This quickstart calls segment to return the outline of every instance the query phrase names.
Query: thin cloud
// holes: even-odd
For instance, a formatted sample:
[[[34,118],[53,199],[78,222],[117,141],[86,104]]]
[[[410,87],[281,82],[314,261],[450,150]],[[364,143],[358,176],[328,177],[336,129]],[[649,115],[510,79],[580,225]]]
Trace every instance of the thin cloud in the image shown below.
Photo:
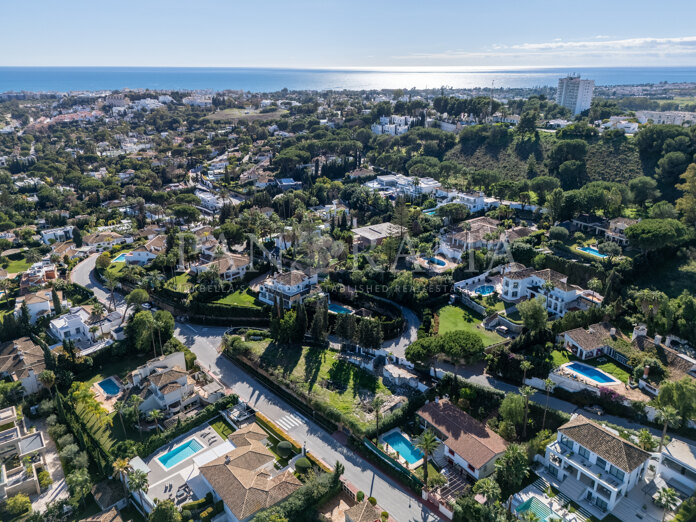
[[[591,40],[569,41],[560,39],[544,42],[533,42],[514,44],[495,44],[486,49],[479,50],[455,49],[432,53],[416,53],[404,56],[396,56],[395,59],[406,60],[452,61],[473,63],[477,62],[506,61],[510,63],[519,63],[519,61],[537,62],[543,59],[547,63],[554,61],[560,63],[585,61],[596,64],[597,59],[607,64],[610,60],[614,64],[627,63],[642,59],[643,65],[647,61],[654,60],[665,66],[665,61],[695,62],[696,58],[696,36],[670,37],[666,38],[644,37],[621,39],[610,39],[606,36],[598,35]]]

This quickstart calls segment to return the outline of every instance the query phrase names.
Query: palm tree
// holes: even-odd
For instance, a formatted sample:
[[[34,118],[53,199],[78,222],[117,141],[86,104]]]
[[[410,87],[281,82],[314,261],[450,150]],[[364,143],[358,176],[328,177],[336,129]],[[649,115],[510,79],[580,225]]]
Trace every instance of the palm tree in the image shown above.
[[[663,513],[662,520],[664,522],[667,512],[672,511],[677,504],[678,499],[675,490],[671,488],[667,488],[663,487],[660,490],[656,499],[655,500],[655,504],[664,509]]]
[[[138,420],[138,425],[140,437],[142,438],[142,430],[141,417],[139,407],[143,400],[140,396],[136,395],[132,395],[128,400],[128,401]]]
[[[119,458],[114,461],[113,466],[113,476],[118,476],[122,482],[124,493],[124,497],[127,501],[128,495],[128,489],[126,479],[126,475],[130,472],[131,468],[128,460],[124,458]]]
[[[159,409],[155,409],[149,412],[149,418],[154,421],[155,421],[157,430],[159,433],[160,429],[159,420],[163,418],[163,414]]]
[[[52,388],[55,383],[55,374],[52,370],[46,369],[39,373],[38,378],[41,383],[49,390],[51,397],[53,397],[52,392]]]
[[[496,481],[490,477],[489,477],[478,480],[475,484],[473,488],[474,493],[482,495],[486,498],[486,504],[490,503],[491,504],[495,503],[500,497],[501,492],[500,487]]]
[[[427,489],[428,479],[428,463],[429,456],[433,454],[436,449],[440,446],[440,442],[433,433],[433,432],[427,429],[419,437],[416,442],[416,448],[422,451],[424,457],[423,468],[423,472],[425,488]]]
[[[525,360],[520,363],[520,368],[523,372],[523,378],[522,383],[524,384],[526,380],[526,377],[527,371],[532,369],[533,367],[532,363],[526,360]]]
[[[80,469],[76,469],[68,475],[67,475],[65,479],[71,494],[71,496],[79,498],[84,508],[85,506],[85,497],[90,491],[92,487],[90,476],[86,468],[82,468]]]
[[[132,470],[127,475],[128,487],[129,491],[133,493],[138,492],[141,507],[144,509],[144,503],[143,494],[148,492],[149,484],[148,476],[143,470]]]
[[[535,389],[529,386],[524,386],[520,389],[520,393],[524,396],[525,400],[525,405],[524,416],[522,437],[525,438],[527,429],[528,418],[529,404],[529,397],[537,391]]]
[[[105,314],[105,308],[99,301],[93,305],[91,314],[94,321],[101,321]],[[100,323],[100,329],[102,338],[104,334],[103,329],[103,325],[104,324]]]
[[[663,423],[663,429],[660,441],[658,452],[662,450],[668,427],[675,427],[679,426],[681,419],[677,410],[671,406],[665,406],[657,410],[659,411],[657,417],[659,422]]]
[[[543,414],[541,430],[543,431],[545,426],[545,420],[548,409],[549,398],[550,392],[556,384],[551,379],[547,378],[544,382],[546,393],[546,400],[544,414]]]
[[[110,294],[112,305],[112,310],[116,311],[115,296],[115,290],[117,283],[116,276],[106,270],[104,273],[107,288],[110,290]]]
[[[127,409],[128,407],[124,401],[120,400],[114,404],[114,409],[117,413],[120,419],[123,431],[124,437],[126,437],[126,431],[125,424],[123,418],[123,414]]]

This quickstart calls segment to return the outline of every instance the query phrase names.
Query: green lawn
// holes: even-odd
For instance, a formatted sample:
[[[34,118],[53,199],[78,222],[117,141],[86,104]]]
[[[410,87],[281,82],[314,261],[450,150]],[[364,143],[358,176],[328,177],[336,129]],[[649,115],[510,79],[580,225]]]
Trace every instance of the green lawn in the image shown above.
[[[439,328],[438,333],[442,334],[453,331],[460,330],[466,330],[480,335],[484,341],[484,345],[488,346],[502,341],[503,337],[494,332],[485,330],[484,328],[479,326],[482,320],[482,318],[469,309],[462,307],[449,305],[442,308],[437,312],[439,317]]]
[[[429,479],[441,472],[433,465],[432,460],[428,460],[428,473]],[[424,480],[423,472],[425,467],[421,465],[415,471],[414,469],[414,474],[422,480]]]
[[[241,289],[240,289],[214,302],[218,304],[224,304],[245,307],[255,307],[253,308],[261,307],[255,295],[248,289],[241,290]]]
[[[224,419],[220,418],[210,423],[211,427],[218,433],[223,440],[227,440],[228,436],[235,431]]]
[[[8,273],[13,274],[23,272],[27,270],[31,265],[23,256],[21,259],[15,260],[9,260],[9,263],[5,269]]]
[[[624,369],[607,356],[601,356],[595,359],[584,360],[582,363],[599,369],[611,375],[624,383],[628,383],[630,375],[629,372]],[[553,350],[551,353],[553,359],[554,367],[557,367],[568,362],[580,360],[567,350]]]
[[[190,275],[188,273],[184,273],[176,276],[168,280],[165,285],[168,289],[181,292],[188,292],[194,284],[191,281]]]
[[[113,275],[113,276],[117,277],[119,276],[121,271],[126,267],[126,263],[124,262],[113,262],[107,267],[106,271]]]
[[[364,409],[364,400],[368,400],[376,394],[386,396],[392,394],[380,378],[377,378],[370,373],[338,357],[336,352],[324,348],[287,346],[259,342],[252,344],[252,351],[259,356],[264,365],[282,374],[282,379],[305,393],[347,416],[352,417],[363,429],[373,424]]]

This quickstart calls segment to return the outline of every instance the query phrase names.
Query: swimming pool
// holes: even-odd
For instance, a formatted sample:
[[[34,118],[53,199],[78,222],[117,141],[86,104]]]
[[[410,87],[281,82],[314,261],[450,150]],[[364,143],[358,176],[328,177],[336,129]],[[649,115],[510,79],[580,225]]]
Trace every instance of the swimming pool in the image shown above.
[[[589,379],[601,384],[614,383],[618,383],[617,380],[608,374],[596,368],[579,363],[573,362],[565,366],[567,368]]]
[[[423,212],[427,215],[435,215],[436,211],[434,208],[433,210],[428,210]]]
[[[562,518],[536,497],[531,497],[516,508],[516,512],[519,514],[530,512],[534,513],[540,522],[545,522],[551,519],[554,520],[564,520]]]
[[[353,311],[348,308],[343,306],[335,303],[330,303],[328,307],[329,311],[339,314],[351,314],[352,312]]]
[[[122,253],[112,260],[112,262],[126,262],[126,257],[125,259],[126,253]]]
[[[582,246],[584,247],[578,247],[577,249],[581,251],[589,254],[596,257],[603,259],[608,257],[608,255],[600,253],[596,248]]]
[[[107,396],[113,396],[118,395],[121,391],[120,387],[113,378],[110,377],[106,379],[99,382],[98,385],[104,392]]]
[[[191,457],[198,452],[203,449],[203,445],[195,439],[191,439],[185,443],[175,448],[157,459],[167,470],[174,466]]]
[[[484,296],[490,295],[490,294],[494,293],[495,289],[493,285],[482,285],[477,287],[474,291],[478,294]]]
[[[384,436],[383,440],[403,457],[411,465],[417,462],[423,458],[423,454],[419,449],[415,448],[411,442],[398,431],[394,431]]]
[[[433,264],[439,266],[446,266],[446,262],[442,260],[434,257],[427,257],[423,256],[422,255],[423,259],[427,260],[429,264]]]

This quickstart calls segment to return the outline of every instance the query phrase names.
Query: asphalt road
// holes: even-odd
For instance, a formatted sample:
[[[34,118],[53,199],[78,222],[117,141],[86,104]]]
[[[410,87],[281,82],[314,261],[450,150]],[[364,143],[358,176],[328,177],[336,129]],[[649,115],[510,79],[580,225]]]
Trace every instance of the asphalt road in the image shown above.
[[[306,418],[287,403],[217,352],[226,328],[202,326],[176,322],[175,335],[197,355],[199,364],[210,371],[220,382],[284,429],[300,443],[306,443],[307,449],[330,465],[340,460],[345,468],[344,476],[368,496],[374,496],[382,508],[388,511],[393,518],[399,521],[435,521],[441,519],[420,503],[412,493],[402,488],[388,476],[344,446],[311,420]],[[110,300],[110,293],[96,279],[93,273],[96,259],[93,255],[75,267],[71,277],[73,281],[93,290],[97,298],[105,304]],[[123,298],[119,297],[116,304],[119,309],[126,306]]]

